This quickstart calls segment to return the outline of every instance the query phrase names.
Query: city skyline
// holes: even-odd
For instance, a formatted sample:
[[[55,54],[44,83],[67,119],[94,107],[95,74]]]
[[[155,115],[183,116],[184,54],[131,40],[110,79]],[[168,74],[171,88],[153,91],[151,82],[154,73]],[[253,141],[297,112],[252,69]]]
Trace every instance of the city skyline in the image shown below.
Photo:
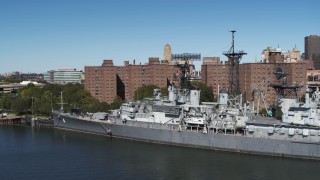
[[[167,0],[159,1],[145,1],[141,0],[133,1],[126,0],[116,1],[102,1],[98,0],[90,2],[85,0],[55,1],[41,1],[37,0],[25,1],[19,1],[0,0],[0,7],[1,37],[0,46],[1,74],[13,71],[43,73],[50,70],[64,68],[75,68],[82,71],[85,66],[100,66],[103,59],[112,59],[116,66],[123,65],[123,61],[129,60],[131,64],[135,58],[136,64],[147,63],[149,57],[158,57],[162,60],[165,44],[170,44],[172,48],[172,53],[201,53],[201,57],[214,56],[219,56],[222,60],[226,60],[222,53],[231,47],[231,34],[228,30],[238,30],[235,34],[235,50],[244,50],[249,54],[243,57],[242,62],[253,62],[257,59],[261,60],[261,51],[269,46],[281,48],[286,51],[296,47],[303,53],[304,49],[304,36],[319,34],[320,23],[316,23],[320,14],[317,10],[317,1],[313,0],[294,2],[287,0],[277,1],[273,0],[257,2],[246,1],[241,3],[233,0],[227,2],[202,0],[198,1],[171,1]]]

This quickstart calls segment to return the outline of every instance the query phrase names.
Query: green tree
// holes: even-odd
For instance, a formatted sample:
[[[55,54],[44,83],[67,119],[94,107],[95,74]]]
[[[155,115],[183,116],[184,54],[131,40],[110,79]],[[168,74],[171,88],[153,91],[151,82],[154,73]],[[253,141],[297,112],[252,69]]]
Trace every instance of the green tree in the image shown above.
[[[200,95],[200,101],[203,102],[213,102],[214,100],[213,90],[211,86],[207,86],[207,85],[203,83],[198,81],[194,81],[193,83],[192,81],[192,86],[193,86],[198,89],[201,90]]]
[[[124,103],[124,99],[123,101],[118,95],[114,100],[112,104],[111,102],[110,109],[119,109],[122,103]]]
[[[13,96],[11,99],[12,102],[11,105],[10,109],[15,112],[20,112],[25,110],[25,108],[23,100],[21,98],[15,97]]]
[[[137,100],[143,100],[145,98],[151,98],[153,97],[153,93],[154,89],[158,89],[160,88],[155,85],[151,84],[147,85],[144,85],[138,88],[135,92],[134,99]]]
[[[169,92],[168,94],[168,87],[163,87],[161,88],[160,88],[162,96],[168,96]]]
[[[281,110],[281,107],[277,106],[274,108],[276,109],[275,118],[277,119],[281,119],[282,118],[282,114],[283,114]]]
[[[51,92],[49,91],[45,91],[42,96],[36,99],[37,104],[36,102],[35,104],[37,108],[36,110],[36,112],[40,114],[49,115],[50,115],[51,112],[53,108],[53,96]]]
[[[6,109],[10,110],[12,102],[12,98],[15,97],[11,94],[3,94],[1,100],[1,107],[2,109]]]
[[[20,89],[17,94],[1,94],[0,103],[0,107],[3,109],[7,109],[12,110],[18,113],[22,111],[32,112],[32,103],[33,105],[33,110],[35,115],[50,115],[52,109],[55,110],[59,110],[61,105],[59,104],[61,101],[61,92],[63,92],[63,98],[64,106],[64,110],[67,112],[71,110],[71,108],[79,108],[85,111],[90,112],[107,111],[110,109],[118,109],[123,102],[123,100],[119,97],[115,98],[114,102],[110,105],[105,102],[101,102],[90,94],[89,92],[85,90],[84,85],[80,84],[68,84],[64,85],[56,84],[47,84],[42,88],[34,86],[33,84],[29,84],[29,85],[25,87]],[[143,89],[140,94],[146,97],[152,97],[153,87],[151,87],[151,96]]]

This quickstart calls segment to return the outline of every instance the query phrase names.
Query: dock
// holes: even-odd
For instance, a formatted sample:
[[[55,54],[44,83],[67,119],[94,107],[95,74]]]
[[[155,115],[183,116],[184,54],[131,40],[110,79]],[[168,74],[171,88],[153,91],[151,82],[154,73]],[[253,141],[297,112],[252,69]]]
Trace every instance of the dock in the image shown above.
[[[54,127],[53,119],[47,118],[31,117],[27,117],[26,120],[26,124],[31,126],[33,128],[48,127]]]
[[[7,114],[9,115],[1,116],[0,117],[0,125],[25,125],[33,127],[31,128],[49,127],[53,127],[54,125],[53,120],[49,118],[43,118],[19,116],[17,116],[13,114]]]
[[[24,117],[23,119],[23,117],[10,114],[9,115],[3,116],[0,117],[0,125],[10,125],[25,124],[26,122]]]

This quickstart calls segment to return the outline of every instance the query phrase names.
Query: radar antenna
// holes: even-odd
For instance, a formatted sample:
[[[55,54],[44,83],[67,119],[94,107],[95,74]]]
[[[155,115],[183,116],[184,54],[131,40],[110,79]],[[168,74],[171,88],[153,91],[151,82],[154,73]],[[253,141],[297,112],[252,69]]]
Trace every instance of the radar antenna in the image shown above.
[[[298,97],[298,89],[304,87],[300,84],[288,84],[287,79],[287,77],[289,74],[285,72],[279,67],[275,70],[277,71],[274,73],[278,82],[274,83],[271,83],[269,86],[274,88],[280,98],[282,98],[287,97],[285,98],[292,97]]]
[[[200,61],[201,59],[201,54],[185,53],[182,54],[172,54],[172,61],[174,61],[176,66],[178,66],[180,70],[179,81],[180,79],[180,88],[183,89],[191,89],[191,85],[190,80],[191,76],[191,72],[190,71],[192,67],[194,70],[194,64],[193,66],[192,61]]]
[[[236,31],[234,30],[229,31],[232,33],[232,45],[229,51],[223,53],[224,55],[228,57],[229,64],[230,69],[229,74],[229,87],[228,92],[229,90],[229,94],[238,95],[240,94],[239,75],[239,64],[242,57],[242,56],[248,54],[243,51],[244,50],[239,51],[235,51],[234,38],[234,34]]]

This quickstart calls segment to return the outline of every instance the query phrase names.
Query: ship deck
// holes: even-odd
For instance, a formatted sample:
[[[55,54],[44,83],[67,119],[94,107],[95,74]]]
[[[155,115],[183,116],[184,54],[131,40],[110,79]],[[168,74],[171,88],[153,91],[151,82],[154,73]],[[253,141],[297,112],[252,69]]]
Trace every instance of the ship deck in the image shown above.
[[[274,118],[268,117],[256,116],[254,117],[250,120],[246,122],[246,124],[253,125],[262,125],[266,126],[269,125],[267,126],[273,125],[271,126],[275,125],[279,126],[280,125],[284,125],[286,124],[281,122],[281,121]]]
[[[280,126],[290,128],[296,128],[301,129],[305,128],[317,130],[320,130],[320,127],[305,125],[301,125],[285,123],[280,120],[270,117],[265,117],[258,116],[254,117],[250,120],[246,122],[247,125],[262,126]]]

